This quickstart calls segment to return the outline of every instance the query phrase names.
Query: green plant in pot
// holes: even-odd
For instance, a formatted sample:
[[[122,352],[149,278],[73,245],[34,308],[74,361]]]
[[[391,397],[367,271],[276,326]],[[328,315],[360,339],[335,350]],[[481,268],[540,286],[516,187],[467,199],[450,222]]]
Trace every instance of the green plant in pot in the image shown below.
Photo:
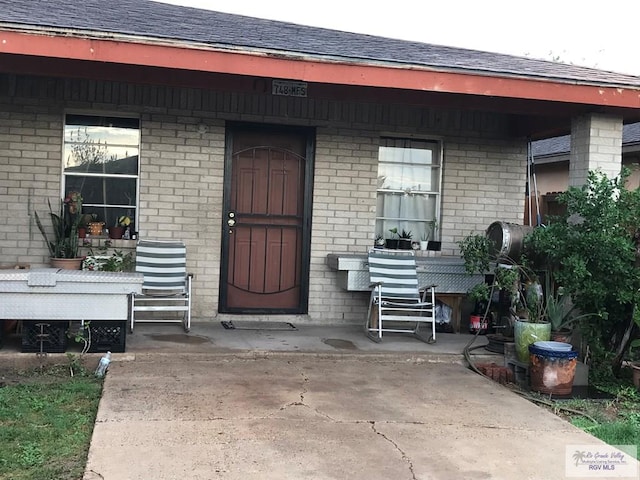
[[[427,250],[429,240],[430,236],[430,231],[426,231],[421,235],[420,240],[420,250],[425,251]]]
[[[557,291],[555,295],[549,295],[546,300],[545,313],[547,319],[551,325],[551,339],[557,341],[571,343],[571,335],[575,326],[577,325],[580,319],[591,317],[594,314],[578,314],[576,307],[572,302],[569,295],[564,294],[564,290],[561,286]]]
[[[525,363],[529,363],[529,345],[539,341],[546,341],[550,340],[551,330],[551,325],[545,318],[544,296],[542,288],[540,284],[536,278],[531,278],[526,280],[521,289],[517,319],[514,326],[514,338],[517,357],[518,361]]]
[[[589,375],[591,381],[608,380],[619,375],[626,353],[640,326],[640,217],[640,188],[629,188],[630,169],[623,168],[617,178],[611,178],[599,171],[589,171],[585,186],[571,187],[557,197],[559,204],[566,207],[566,212],[548,219],[545,228],[537,228],[525,239],[525,246],[543,260],[542,268],[549,271],[554,282],[562,286],[580,312],[594,313],[592,317],[579,320],[581,344],[589,349]]]
[[[486,331],[488,324],[488,320],[491,291],[491,286],[485,282],[474,285],[467,293],[467,296],[474,306],[470,318],[470,331],[482,330]]]
[[[82,259],[79,255],[79,242],[78,229],[83,219],[82,210],[82,198],[79,192],[71,192],[60,202],[59,213],[54,212],[50,202],[48,200],[49,214],[52,225],[52,237],[48,234],[37,212],[34,212],[35,222],[45,241],[52,261],[52,265],[56,265],[58,259],[73,260],[72,265],[60,266],[60,268],[64,268],[79,269]]]
[[[407,250],[411,250],[412,248],[412,240],[413,236],[411,231],[407,231],[403,229],[399,235],[399,239],[398,248],[400,249]]]
[[[398,235],[398,231],[397,227],[396,227],[389,229],[389,231],[391,233],[391,237],[386,239],[386,248],[389,249],[398,249],[399,238]]]
[[[550,325],[544,319],[543,310],[539,296],[541,289],[530,269],[523,263],[517,263],[513,259],[495,256],[498,251],[494,246],[493,242],[487,235],[471,234],[458,243],[464,263],[465,269],[468,274],[491,274],[492,279],[489,296],[490,300],[495,292],[499,292],[509,300],[508,312],[500,316],[500,321],[506,320],[507,325],[500,325],[504,330],[506,338],[513,331],[519,361],[528,362],[528,345],[539,340],[550,340]]]

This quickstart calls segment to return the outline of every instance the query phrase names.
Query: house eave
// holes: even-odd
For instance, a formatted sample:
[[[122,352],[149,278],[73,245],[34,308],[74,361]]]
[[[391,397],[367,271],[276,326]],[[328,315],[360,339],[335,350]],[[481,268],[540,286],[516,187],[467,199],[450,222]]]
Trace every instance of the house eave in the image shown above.
[[[161,39],[100,32],[86,32],[58,29],[33,29],[0,23],[0,54],[23,55],[41,58],[51,58],[133,65],[258,77],[287,79],[328,84],[386,88],[492,97],[525,99],[629,109],[640,109],[640,86],[591,84],[573,80],[535,77],[475,70],[450,69],[339,57],[313,56],[301,53],[252,49],[232,45],[191,43]]]

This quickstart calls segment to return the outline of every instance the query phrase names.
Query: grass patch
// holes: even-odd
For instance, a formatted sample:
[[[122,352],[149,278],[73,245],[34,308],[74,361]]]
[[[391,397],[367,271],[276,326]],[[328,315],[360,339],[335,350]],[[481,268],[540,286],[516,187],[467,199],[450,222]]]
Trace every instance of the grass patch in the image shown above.
[[[570,422],[594,436],[611,445],[640,445],[640,392],[634,387],[622,382],[614,386],[602,387],[615,396],[613,400],[603,401],[587,401],[579,410],[589,412],[598,423],[592,422],[578,416],[570,416]]]
[[[73,378],[69,373],[69,366],[47,367],[26,372],[0,372],[4,385],[0,390],[0,480],[77,480],[82,478],[102,388],[102,381],[76,365]]]
[[[598,399],[546,400],[548,408],[574,425],[610,445],[640,445],[640,392],[633,386],[628,384],[623,380],[618,380],[618,383],[606,385],[598,385],[599,389],[609,393],[614,397],[606,400]],[[535,398],[542,399],[542,395]]]

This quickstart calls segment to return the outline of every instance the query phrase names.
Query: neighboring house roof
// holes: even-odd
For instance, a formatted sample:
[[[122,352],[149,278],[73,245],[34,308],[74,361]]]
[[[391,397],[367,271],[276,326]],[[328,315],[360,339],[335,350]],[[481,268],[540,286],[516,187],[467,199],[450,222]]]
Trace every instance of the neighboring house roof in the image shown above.
[[[108,33],[118,36],[131,36],[149,40],[162,39],[234,49],[253,49],[268,52],[284,52],[329,59],[347,59],[354,62],[393,64],[405,69],[414,66],[427,67],[439,70],[473,72],[478,74],[548,79],[564,82],[605,85],[616,85],[640,87],[640,77],[522,57],[358,34],[166,4],[145,0],[85,0],[78,2],[63,0],[0,0],[0,26],[30,29],[34,28],[63,30],[70,35],[80,33]]]
[[[539,140],[532,143],[532,153],[534,157],[545,157],[556,156],[570,153],[570,145],[571,135],[565,135],[547,139]],[[640,122],[623,126],[622,147],[640,144]]]

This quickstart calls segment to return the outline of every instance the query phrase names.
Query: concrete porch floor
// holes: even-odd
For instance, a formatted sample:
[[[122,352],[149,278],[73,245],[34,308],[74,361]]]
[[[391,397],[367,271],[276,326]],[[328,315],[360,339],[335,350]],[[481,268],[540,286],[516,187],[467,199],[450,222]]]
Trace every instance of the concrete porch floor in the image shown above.
[[[261,329],[257,330],[225,329],[219,321],[211,322],[194,322],[188,335],[178,324],[137,324],[133,334],[127,334],[127,353],[156,352],[210,353],[257,352],[285,352],[361,354],[413,354],[435,356],[442,356],[448,360],[461,360],[464,346],[475,336],[467,334],[436,333],[436,343],[428,344],[408,334],[386,333],[380,343],[372,342],[365,334],[361,325],[325,325],[293,323],[295,330],[279,330]],[[487,344],[486,336],[478,336],[472,346]],[[495,355],[483,349],[486,354]]]
[[[185,333],[180,324],[138,323],[131,334],[127,328],[125,353],[113,353],[114,360],[132,360],[152,355],[195,355],[201,358],[229,355],[254,356],[283,355],[301,353],[310,353],[322,356],[392,356],[406,358],[410,360],[420,359],[436,363],[455,363],[466,364],[463,355],[463,348],[472,341],[474,361],[494,361],[499,364],[503,364],[503,356],[481,348],[488,343],[485,336],[451,333],[436,333],[436,343],[428,344],[409,334],[386,333],[380,343],[372,342],[365,334],[361,325],[323,325],[293,322],[296,330],[257,330],[225,329],[219,321],[194,321],[190,333]],[[37,361],[34,353],[21,353],[21,337],[18,333],[4,336],[3,346],[0,350],[0,363],[27,366]],[[79,353],[82,346],[69,339],[66,353]],[[55,361],[57,357],[66,358],[64,353],[49,353],[49,359]],[[86,355],[90,362],[99,358],[101,353],[90,353]]]

